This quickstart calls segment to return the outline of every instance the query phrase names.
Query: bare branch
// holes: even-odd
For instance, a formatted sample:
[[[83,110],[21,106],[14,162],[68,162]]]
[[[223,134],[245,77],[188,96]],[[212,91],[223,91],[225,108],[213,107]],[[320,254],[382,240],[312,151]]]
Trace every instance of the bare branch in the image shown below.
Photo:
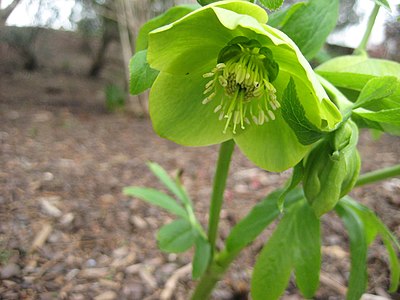
[[[21,1],[22,0],[14,0],[5,8],[0,10],[0,22],[3,26],[10,15],[16,7]]]

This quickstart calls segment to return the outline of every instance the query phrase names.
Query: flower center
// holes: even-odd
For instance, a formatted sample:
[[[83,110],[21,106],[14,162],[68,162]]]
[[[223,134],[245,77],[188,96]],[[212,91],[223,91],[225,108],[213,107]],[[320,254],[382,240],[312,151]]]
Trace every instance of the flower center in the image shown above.
[[[226,119],[225,127],[223,132],[226,133],[228,127],[232,128],[232,132],[235,134],[238,127],[245,130],[245,124],[252,124],[261,125],[270,120],[275,120],[275,116],[274,111],[281,106],[276,97],[276,89],[271,83],[276,77],[279,71],[279,66],[273,59],[271,50],[262,46],[257,40],[250,40],[244,37],[239,37],[232,40],[227,46],[223,48],[219,54],[217,65],[209,72],[203,75],[204,78],[212,78],[205,86],[204,95],[207,95],[202,103],[206,104],[217,98],[221,101],[215,105],[214,112],[219,114],[219,120]]]

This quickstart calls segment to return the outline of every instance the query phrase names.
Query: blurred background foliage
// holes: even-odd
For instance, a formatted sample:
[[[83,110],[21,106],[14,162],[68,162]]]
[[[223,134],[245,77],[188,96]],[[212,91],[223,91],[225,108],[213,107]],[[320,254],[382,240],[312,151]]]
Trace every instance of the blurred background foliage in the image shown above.
[[[109,61],[107,54],[111,50],[112,44],[116,44],[119,52],[117,56],[121,58],[120,74],[106,84],[122,86],[128,99],[129,71],[128,66],[135,47],[135,40],[140,26],[148,20],[162,13],[172,6],[187,3],[194,3],[194,0],[76,0],[0,0],[0,46],[5,46],[17,53],[23,61],[22,68],[29,71],[34,71],[42,67],[38,56],[43,50],[43,43],[53,43],[49,37],[40,39],[40,35],[46,35],[46,30],[71,31],[82,39],[81,47],[88,57],[90,64],[82,72],[89,77],[98,78]],[[353,48],[344,42],[349,38],[346,34],[347,28],[359,24],[363,18],[368,17],[369,11],[361,9],[364,3],[371,0],[341,0],[340,15],[336,29],[321,53],[318,59],[323,60],[336,55],[352,53]],[[372,56],[383,57],[398,61],[400,60],[400,24],[397,20],[400,10],[400,5],[396,5],[391,15],[387,14],[383,32],[384,36],[383,43],[374,45],[369,49]],[[24,6],[32,21],[29,27],[7,26],[10,18],[19,6]],[[63,2],[69,5],[68,23],[60,23],[60,17],[63,12]],[[141,110],[146,110],[145,96],[136,98]],[[285,0],[284,7],[300,1],[292,0]],[[69,62],[63,61],[63,70],[69,71]]]

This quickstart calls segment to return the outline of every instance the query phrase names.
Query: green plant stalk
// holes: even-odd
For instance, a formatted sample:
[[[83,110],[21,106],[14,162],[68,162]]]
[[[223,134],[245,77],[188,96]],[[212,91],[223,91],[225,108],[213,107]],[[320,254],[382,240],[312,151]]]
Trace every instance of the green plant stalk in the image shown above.
[[[400,164],[397,165],[377,170],[360,175],[355,185],[356,186],[360,186],[372,183],[396,176],[400,176]]]
[[[227,178],[232,154],[234,149],[234,145],[235,145],[233,140],[229,140],[222,143],[220,147],[218,160],[214,178],[213,188],[209,212],[208,240],[211,246],[212,253],[214,252],[215,248],[216,241],[221,208],[222,208],[223,198]]]
[[[191,300],[204,300],[208,299],[217,283],[222,277],[229,267],[231,263],[241,251],[244,247],[233,252],[228,252],[226,249],[216,255],[209,266],[207,270],[200,280],[192,296]],[[355,186],[359,186],[372,183],[392,177],[396,176],[400,176],[400,164],[394,166],[366,173],[360,176],[355,185]]]
[[[241,250],[240,250],[233,252],[222,251],[222,252],[215,256],[214,260],[212,261],[204,275],[201,278],[192,296],[191,300],[208,300],[215,286],[225,273],[229,267],[232,261],[234,260]]]
[[[370,16],[367,24],[367,28],[361,41],[360,44],[354,52],[354,54],[358,54],[356,55],[362,54],[366,54],[367,44],[373,28],[377,15],[379,11],[380,6],[376,4],[375,5],[372,12]]]

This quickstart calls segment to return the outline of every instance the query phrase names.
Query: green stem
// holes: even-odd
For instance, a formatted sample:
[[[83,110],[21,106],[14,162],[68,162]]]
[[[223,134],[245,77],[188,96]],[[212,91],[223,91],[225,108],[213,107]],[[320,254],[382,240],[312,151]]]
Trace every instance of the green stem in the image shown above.
[[[360,175],[355,185],[356,186],[360,186],[372,183],[396,176],[400,176],[400,164],[397,165],[385,168],[370,172]]]
[[[215,173],[209,213],[208,240],[210,244],[212,253],[211,258],[211,262],[206,271],[201,278],[192,296],[191,300],[207,300],[216,284],[221,278],[231,262],[225,261],[220,262],[218,258],[214,255],[219,222],[223,199],[231,158],[235,145],[232,139],[221,144]]]
[[[375,5],[371,14],[368,21],[367,28],[361,41],[360,44],[354,52],[356,54],[366,54],[367,44],[371,34],[377,15],[379,11],[380,6],[376,4]]]
[[[190,300],[208,300],[215,286],[227,270],[231,263],[236,257],[240,251],[237,251],[229,253],[224,251],[217,255],[210,265],[205,273],[200,280]]]
[[[223,196],[226,184],[231,158],[235,145],[233,140],[229,140],[221,144],[215,174],[210,206],[209,215],[208,238],[211,248],[212,253],[214,252],[215,248],[217,234],[219,221],[220,217],[220,213],[223,201]]]

